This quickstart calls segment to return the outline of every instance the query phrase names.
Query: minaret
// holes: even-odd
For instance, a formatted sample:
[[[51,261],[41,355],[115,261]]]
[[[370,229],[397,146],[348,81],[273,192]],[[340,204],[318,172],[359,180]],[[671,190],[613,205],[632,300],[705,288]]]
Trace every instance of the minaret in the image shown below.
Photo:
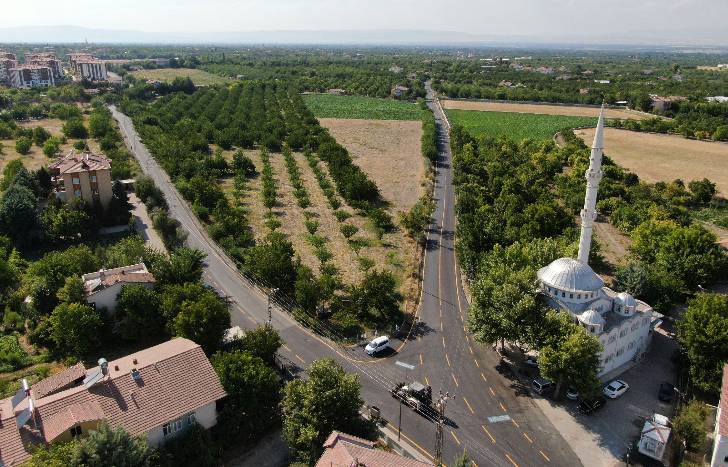
[[[585,176],[587,184],[584,206],[581,212],[581,229],[578,256],[578,261],[584,264],[588,264],[588,261],[594,222],[597,216],[596,205],[599,184],[602,178],[602,172],[601,167],[604,144],[603,142],[604,120],[604,103],[602,105],[591,150],[590,161],[589,167],[586,171]]]

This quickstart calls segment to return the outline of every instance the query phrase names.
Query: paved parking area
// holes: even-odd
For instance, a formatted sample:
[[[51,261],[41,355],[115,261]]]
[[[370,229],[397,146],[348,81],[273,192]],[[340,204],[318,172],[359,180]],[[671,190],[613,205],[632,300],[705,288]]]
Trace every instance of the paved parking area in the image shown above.
[[[666,381],[674,384],[676,376],[671,358],[678,344],[666,334],[655,332],[649,352],[642,361],[629,370],[616,377],[630,384],[630,389],[618,399],[610,399],[604,407],[593,415],[583,415],[577,411],[576,402],[565,400],[557,402],[534,396],[535,402],[552,422],[571,446],[584,465],[593,466],[609,466],[624,465],[623,458],[639,435],[645,420],[656,412],[672,418],[673,412],[672,405],[659,402],[658,391],[661,382]]]

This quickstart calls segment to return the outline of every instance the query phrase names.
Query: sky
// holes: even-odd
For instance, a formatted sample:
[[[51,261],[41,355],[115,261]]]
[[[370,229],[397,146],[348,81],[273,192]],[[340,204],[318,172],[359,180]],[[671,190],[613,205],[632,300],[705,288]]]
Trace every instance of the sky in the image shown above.
[[[294,30],[316,31],[327,30],[397,30],[446,31],[484,36],[497,36],[547,38],[572,37],[578,39],[649,37],[655,42],[694,38],[728,46],[728,0],[397,0],[87,0],[34,0],[14,2],[0,17],[0,28],[46,25],[69,25],[100,29],[136,30],[149,32],[193,34],[226,31]]]

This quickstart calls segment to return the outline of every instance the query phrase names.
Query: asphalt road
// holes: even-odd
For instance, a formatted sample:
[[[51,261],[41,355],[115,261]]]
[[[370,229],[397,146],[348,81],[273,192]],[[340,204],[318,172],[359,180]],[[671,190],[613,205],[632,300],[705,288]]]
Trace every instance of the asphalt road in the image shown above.
[[[478,466],[581,465],[573,451],[527,395],[499,371],[499,359],[493,351],[476,343],[464,330],[468,305],[458,274],[454,248],[455,217],[449,139],[440,108],[430,97],[428,104],[434,111],[439,131],[440,151],[434,190],[436,209],[428,234],[424,272],[423,290],[419,313],[421,323],[403,343],[396,345],[398,351],[385,358],[371,359],[360,349],[343,348],[333,343],[331,329],[314,323],[315,332],[301,326],[287,314],[275,309],[271,321],[286,342],[280,354],[303,371],[313,360],[326,356],[334,357],[349,371],[358,372],[362,386],[362,396],[367,403],[379,407],[383,417],[396,427],[399,407],[388,391],[396,382],[415,379],[432,386],[434,399],[441,391],[450,393],[446,411],[448,422],[444,432],[443,461],[448,464],[465,449]],[[153,178],[167,198],[171,213],[188,232],[188,245],[207,253],[204,280],[232,299],[232,323],[248,329],[268,320],[267,296],[241,276],[231,260],[214,244],[162,169],[156,163],[137,136],[130,119],[112,107],[112,113],[118,122],[127,145],[137,158],[144,172]],[[435,425],[433,421],[406,408],[402,409],[402,436],[428,458],[433,459],[435,439]],[[411,372],[396,365],[397,360],[416,366]]]

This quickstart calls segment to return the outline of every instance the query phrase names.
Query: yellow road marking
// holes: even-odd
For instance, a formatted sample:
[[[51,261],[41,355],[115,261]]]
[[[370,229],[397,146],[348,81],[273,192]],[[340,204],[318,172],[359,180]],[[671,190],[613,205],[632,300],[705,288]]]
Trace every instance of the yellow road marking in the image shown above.
[[[500,406],[504,412],[507,412],[506,407],[502,404],[504,403],[499,403]]]
[[[474,359],[475,363],[478,368],[480,368],[480,367],[479,363],[477,359]]]
[[[426,376],[424,377],[426,384],[426,385],[430,386],[430,384],[428,379]]]
[[[423,365],[423,359],[422,354],[419,354],[419,356],[420,364]]]
[[[431,459],[434,459],[434,456],[432,455],[426,450],[413,440],[407,436],[406,436],[404,432],[400,432],[401,436],[405,438],[406,440],[417,448],[424,454]],[[396,427],[387,422],[387,424],[391,429],[395,429]]]
[[[471,354],[474,354],[472,347],[472,346],[469,345],[469,350]]]
[[[485,432],[490,438],[493,444],[497,443],[496,442],[495,438],[494,438],[484,425],[481,425],[482,428]]]
[[[448,354],[445,354],[445,356],[448,366],[451,367],[451,364],[449,359]]]
[[[524,432],[523,435],[530,443],[533,443],[533,440],[527,435],[528,434]]]
[[[487,382],[487,380],[483,373],[481,371],[481,376],[484,382]]]
[[[459,387],[459,385],[458,381],[455,376],[456,375],[452,374],[452,377],[457,387]]]
[[[471,413],[474,414],[475,414],[474,410],[473,409],[468,401],[464,396],[463,399]]]
[[[442,340],[443,347],[446,347],[445,341],[445,337],[443,335]]]
[[[495,397],[495,393],[492,388],[493,387],[489,387],[489,392],[490,390],[491,395]]]
[[[459,446],[461,445],[461,443],[453,431],[450,431],[451,434]]]
[[[288,351],[289,352],[291,352],[291,350],[286,344],[282,344],[282,347]]]
[[[519,424],[513,419],[511,419],[512,423],[518,428],[520,428]]]
[[[539,452],[544,458],[547,462],[550,462],[550,459],[543,451],[539,450]]]
[[[505,454],[505,455],[510,462],[516,467],[519,467],[517,463],[512,459],[508,453]]]
[[[306,363],[305,360],[304,360],[297,354],[295,354],[295,357],[304,364]]]
[[[440,324],[441,332],[444,331],[444,327],[443,322],[441,319]]]

